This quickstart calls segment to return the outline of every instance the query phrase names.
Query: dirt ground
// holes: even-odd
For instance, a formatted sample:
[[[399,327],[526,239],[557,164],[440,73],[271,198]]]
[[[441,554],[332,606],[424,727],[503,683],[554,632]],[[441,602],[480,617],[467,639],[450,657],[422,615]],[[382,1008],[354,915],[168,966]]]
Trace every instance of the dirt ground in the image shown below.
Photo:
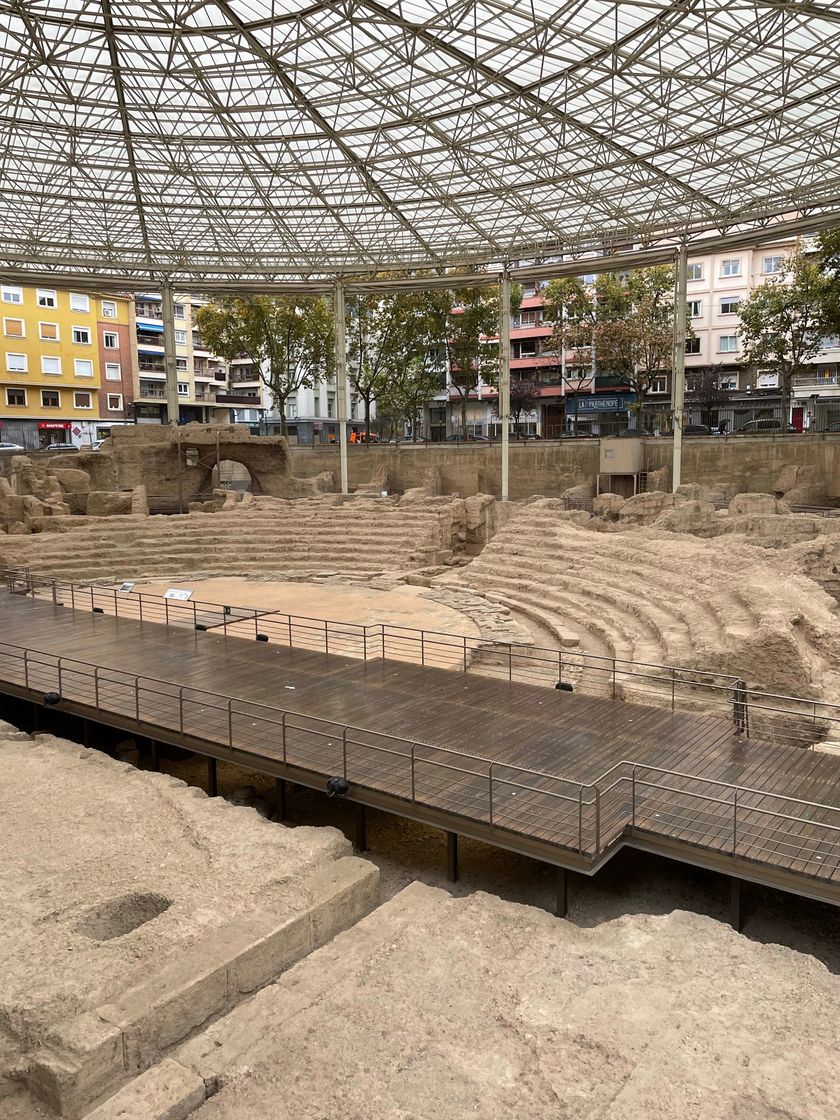
[[[386,624],[472,636],[478,635],[478,627],[461,613],[445,605],[422,597],[425,588],[405,585],[387,591],[356,584],[331,583],[327,584],[255,580],[228,577],[202,580],[191,580],[179,585],[193,590],[193,599],[201,602],[273,610],[314,619],[326,619],[367,625]],[[170,583],[137,584],[136,592],[163,596]]]
[[[300,904],[295,891],[302,875],[348,852],[350,846],[335,828],[289,829],[263,821],[254,811],[214,799],[168,775],[149,773],[49,735],[9,742],[0,729],[0,897],[3,903],[0,923],[0,1037],[24,1052],[38,1046],[49,1027],[110,999],[144,978],[150,965],[167,960],[214,929],[259,905],[294,912]]]
[[[835,1120],[840,1114],[834,1074],[840,1029],[837,1013],[840,981],[814,959],[777,946],[757,946],[715,920],[678,911],[664,915],[625,916],[587,930],[537,910],[479,893],[464,899],[416,883],[314,955],[209,1030],[202,1049],[219,1064],[236,1054],[221,1076],[221,1091],[196,1112],[196,1120],[461,1120],[465,1117],[572,1120]]]

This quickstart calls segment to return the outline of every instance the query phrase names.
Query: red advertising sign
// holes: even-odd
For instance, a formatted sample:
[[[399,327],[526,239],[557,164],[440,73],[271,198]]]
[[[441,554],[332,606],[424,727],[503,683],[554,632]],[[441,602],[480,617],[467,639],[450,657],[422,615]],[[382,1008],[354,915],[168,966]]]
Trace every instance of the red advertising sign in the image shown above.
[[[67,430],[71,428],[71,422],[53,421],[38,422],[38,428],[42,430]]]

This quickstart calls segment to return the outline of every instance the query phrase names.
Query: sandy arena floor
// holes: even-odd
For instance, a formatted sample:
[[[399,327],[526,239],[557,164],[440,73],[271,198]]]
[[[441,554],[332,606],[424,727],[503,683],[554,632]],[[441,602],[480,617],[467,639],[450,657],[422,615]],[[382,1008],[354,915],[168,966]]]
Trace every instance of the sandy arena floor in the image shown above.
[[[241,579],[232,577],[189,581],[175,585],[163,582],[136,585],[135,591],[162,596],[170,585],[193,589],[193,599],[201,602],[273,610],[298,616],[373,625],[382,623],[470,636],[478,635],[476,624],[454,609],[422,597],[423,588],[405,585],[386,591],[354,584],[290,582]]]

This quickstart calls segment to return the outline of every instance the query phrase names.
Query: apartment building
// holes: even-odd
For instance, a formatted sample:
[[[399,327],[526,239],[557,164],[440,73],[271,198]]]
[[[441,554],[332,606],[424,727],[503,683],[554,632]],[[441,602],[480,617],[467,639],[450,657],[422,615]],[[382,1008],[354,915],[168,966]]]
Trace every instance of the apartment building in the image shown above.
[[[126,422],[130,412],[134,366],[130,332],[133,305],[126,295],[65,291],[49,288],[3,284],[0,288],[2,319],[3,360],[0,370],[0,440],[35,449],[58,443],[82,446],[102,437],[112,425]]]
[[[290,442],[305,444],[335,442],[338,438],[338,407],[336,377],[332,376],[318,382],[312,387],[302,387],[287,399],[285,410],[287,434]],[[347,394],[348,431],[364,432],[366,426],[365,405],[348,381]],[[262,390],[265,413],[265,427],[269,434],[281,434],[282,421],[267,387],[263,385]],[[371,423],[376,419],[376,407],[372,402],[371,413]]]

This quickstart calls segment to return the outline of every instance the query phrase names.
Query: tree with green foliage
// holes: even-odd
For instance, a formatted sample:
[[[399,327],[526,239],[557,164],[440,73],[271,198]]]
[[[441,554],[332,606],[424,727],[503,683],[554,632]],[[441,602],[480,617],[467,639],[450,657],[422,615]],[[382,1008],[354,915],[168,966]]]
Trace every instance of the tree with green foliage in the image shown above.
[[[826,282],[823,296],[825,321],[828,332],[832,334],[840,334],[840,227],[834,227],[823,232],[818,239],[818,258],[821,269],[826,278]]]
[[[794,378],[809,371],[808,362],[823,350],[823,338],[830,330],[831,277],[822,270],[820,259],[798,247],[785,259],[782,271],[757,287],[739,307],[740,326],[739,333],[743,346],[743,361],[751,366],[773,371],[778,374],[782,397],[782,421],[786,425],[789,414],[789,405]]]
[[[724,366],[717,364],[693,368],[686,371],[686,388],[685,397],[686,403],[695,407],[701,413],[701,422],[712,429],[712,416],[720,407],[730,403],[733,395],[731,390],[721,388],[720,382]]]
[[[533,412],[538,408],[540,391],[538,382],[530,378],[520,378],[512,375],[510,385],[510,415],[514,421],[514,430],[517,437],[521,436],[520,425],[523,415]],[[501,417],[501,403],[498,396],[491,407],[495,416]]]
[[[672,367],[674,324],[674,270],[668,266],[655,266],[626,273],[602,273],[591,286],[575,276],[548,284],[545,313],[554,321],[553,349],[573,352],[572,366],[579,370],[589,362],[594,351],[597,372],[615,374],[636,394],[632,407],[637,420],[655,377]]]
[[[437,393],[445,388],[446,379],[436,352],[432,348],[423,354],[419,354],[405,362],[401,370],[387,385],[377,399],[377,412],[380,417],[389,417],[392,427],[392,436],[399,440],[404,434],[406,426],[410,429],[412,442],[417,442],[420,430],[420,419],[424,405]]]
[[[329,376],[334,366],[333,316],[330,304],[324,298],[310,298],[253,296],[249,297],[230,297],[208,303],[196,312],[196,324],[208,348],[229,362],[243,354],[249,358],[270,392],[273,405],[280,413],[282,435],[287,433],[285,410],[286,401],[301,388],[312,388],[319,381]]]
[[[355,390],[365,403],[366,427],[369,434],[371,406],[374,401],[383,402],[392,415],[415,418],[422,404],[439,389],[439,376],[434,373],[439,361],[437,355],[444,349],[447,311],[449,298],[445,291],[397,291],[381,295],[362,295],[348,301],[348,375]]]
[[[470,393],[475,391],[480,382],[492,387],[498,387],[499,365],[499,290],[496,284],[479,287],[457,287],[457,279],[453,276],[453,288],[450,294],[451,301],[446,316],[445,341],[450,383],[459,398],[461,436],[467,438],[467,405]],[[517,311],[521,303],[522,293],[520,285],[511,285],[511,315]]]

